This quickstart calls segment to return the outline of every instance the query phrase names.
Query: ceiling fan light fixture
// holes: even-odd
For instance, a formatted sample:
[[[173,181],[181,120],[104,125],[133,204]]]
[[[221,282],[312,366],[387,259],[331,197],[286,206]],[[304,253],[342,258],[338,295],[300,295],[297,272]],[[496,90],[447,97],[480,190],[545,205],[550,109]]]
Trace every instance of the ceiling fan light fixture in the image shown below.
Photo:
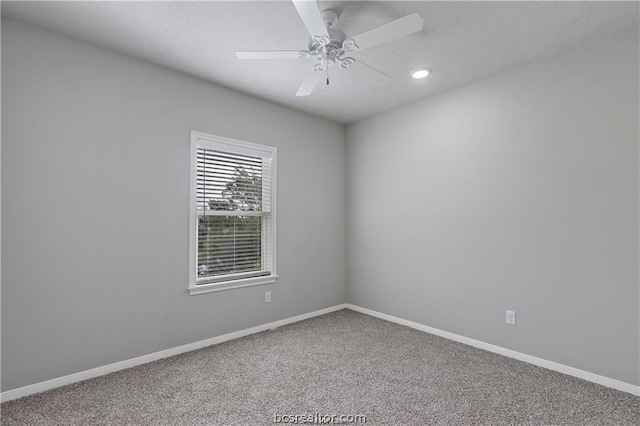
[[[418,68],[420,69],[413,70],[411,73],[412,78],[417,79],[423,79],[427,77],[431,73],[431,69],[429,68]]]

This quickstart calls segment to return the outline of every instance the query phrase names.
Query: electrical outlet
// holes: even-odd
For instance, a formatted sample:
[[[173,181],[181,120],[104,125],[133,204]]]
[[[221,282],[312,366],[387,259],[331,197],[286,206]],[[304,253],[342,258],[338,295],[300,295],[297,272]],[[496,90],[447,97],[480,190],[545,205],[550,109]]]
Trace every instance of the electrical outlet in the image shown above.
[[[506,323],[512,325],[516,325],[516,312],[514,311],[506,310]]]
[[[270,303],[271,301],[271,291],[266,291],[265,294],[265,303]]]

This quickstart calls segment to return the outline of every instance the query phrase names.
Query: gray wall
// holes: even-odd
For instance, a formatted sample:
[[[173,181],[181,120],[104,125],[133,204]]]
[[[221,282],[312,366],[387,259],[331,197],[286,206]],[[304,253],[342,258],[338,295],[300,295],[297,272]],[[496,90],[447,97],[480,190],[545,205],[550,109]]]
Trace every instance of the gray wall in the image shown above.
[[[620,380],[639,385],[638,168],[638,61],[638,33],[635,29],[352,125],[347,129],[348,235],[348,301],[357,305]],[[518,326],[505,324],[505,309],[517,310]]]
[[[2,387],[4,391],[348,301],[365,307],[639,385],[638,192],[638,32],[627,32],[349,126],[346,164],[343,127],[27,25],[2,20]],[[187,294],[189,131],[193,129],[277,146],[279,150],[278,270],[281,277],[277,284],[192,296]],[[515,328],[504,324],[504,309],[516,309],[519,323]],[[348,251],[345,247],[345,182],[348,190]],[[262,302],[265,290],[273,290],[273,303]],[[347,286],[345,259],[350,260]]]
[[[4,391],[345,302],[345,164],[344,127],[179,74],[174,72],[13,21],[2,21],[2,387]],[[190,133],[191,129],[278,146],[278,283],[273,284],[194,296],[187,295]],[[264,304],[264,290],[273,290],[273,303]]]

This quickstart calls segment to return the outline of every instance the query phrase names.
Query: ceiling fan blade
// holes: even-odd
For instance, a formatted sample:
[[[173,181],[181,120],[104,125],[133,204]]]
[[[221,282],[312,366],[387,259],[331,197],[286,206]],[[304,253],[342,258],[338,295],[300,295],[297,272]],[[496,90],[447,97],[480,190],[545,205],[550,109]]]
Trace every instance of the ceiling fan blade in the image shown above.
[[[344,41],[343,45],[347,51],[361,50],[367,48],[390,41],[403,37],[416,32],[422,31],[424,26],[424,19],[416,12],[410,14],[350,38]]]
[[[311,94],[318,83],[322,80],[325,75],[323,70],[313,68],[315,69],[310,70],[305,79],[301,85],[296,93],[296,96],[307,96]]]
[[[292,1],[309,33],[314,41],[323,45],[330,43],[330,38],[317,2],[314,0],[292,0]]]
[[[347,69],[348,71],[353,73],[369,81],[373,84],[377,86],[383,86],[391,82],[392,77],[385,73],[367,64],[360,61],[355,60]]]
[[[235,55],[239,59],[299,59],[306,58],[310,55],[308,51],[237,51]]]

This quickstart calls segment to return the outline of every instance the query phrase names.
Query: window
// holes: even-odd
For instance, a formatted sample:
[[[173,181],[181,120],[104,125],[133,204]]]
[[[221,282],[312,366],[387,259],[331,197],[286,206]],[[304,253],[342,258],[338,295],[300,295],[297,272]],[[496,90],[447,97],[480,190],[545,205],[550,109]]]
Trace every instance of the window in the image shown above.
[[[277,277],[275,267],[275,182],[276,148],[192,131],[191,138],[191,165],[190,272],[189,291],[191,295],[201,293],[274,282]]]

